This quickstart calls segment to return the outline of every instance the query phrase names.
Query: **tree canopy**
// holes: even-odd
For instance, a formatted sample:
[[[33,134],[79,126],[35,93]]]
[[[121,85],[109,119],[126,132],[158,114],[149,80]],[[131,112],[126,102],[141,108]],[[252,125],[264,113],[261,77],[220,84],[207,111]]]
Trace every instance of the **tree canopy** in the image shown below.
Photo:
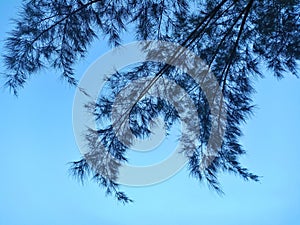
[[[281,0],[202,0],[196,1],[172,0],[118,0],[114,1],[104,0],[31,0],[25,1],[18,17],[14,21],[15,27],[10,33],[5,43],[4,62],[7,71],[3,75],[6,86],[16,94],[31,76],[45,67],[59,69],[69,84],[77,85],[74,68],[75,63],[85,56],[91,45],[97,38],[104,37],[113,47],[122,44],[121,35],[127,32],[134,32],[136,40],[156,40],[177,43],[193,52],[201,58],[216,77],[222,92],[222,99],[227,111],[223,141],[212,161],[204,170],[200,170],[200,162],[206,157],[204,149],[207,147],[212,125],[218,118],[213,117],[204,93],[200,88],[194,88],[195,82],[184,73],[169,65],[162,65],[158,63],[146,62],[127,71],[114,74],[108,81],[109,95],[101,96],[91,108],[99,121],[111,117],[113,101],[122,88],[134,79],[151,76],[159,78],[163,77],[174,81],[188,92],[197,109],[201,131],[198,145],[189,157],[188,167],[192,176],[200,180],[206,180],[215,190],[222,192],[218,180],[218,173],[222,171],[232,172],[244,178],[257,181],[258,177],[239,164],[239,156],[246,152],[238,141],[242,133],[240,125],[251,115],[253,107],[252,96],[254,89],[252,82],[256,77],[263,77],[266,69],[270,70],[276,77],[280,78],[289,73],[297,76],[297,62],[300,57],[300,37],[299,32],[300,0],[285,1]],[[131,129],[135,135],[142,138],[150,134],[149,125],[152,118],[163,116],[167,129],[180,119],[178,112],[169,102],[159,98],[140,98],[129,112]],[[97,149],[97,138],[112,155],[120,161],[126,161],[126,151],[128,147],[117,140],[111,125],[100,125],[99,129],[87,131],[87,140],[91,140],[91,149]],[[118,189],[118,185],[114,180],[99,173],[83,159],[72,164],[72,171],[78,178],[85,179],[90,173],[96,182],[105,187],[108,193],[113,193],[120,201],[127,202],[131,200]]]

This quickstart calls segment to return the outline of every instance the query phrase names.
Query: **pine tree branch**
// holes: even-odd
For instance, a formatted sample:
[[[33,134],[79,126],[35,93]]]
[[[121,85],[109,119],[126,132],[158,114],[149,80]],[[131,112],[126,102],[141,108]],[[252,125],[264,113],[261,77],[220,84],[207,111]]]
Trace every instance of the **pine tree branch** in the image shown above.
[[[73,15],[79,12],[87,7],[88,7],[88,6],[101,1],[102,0],[94,0],[90,2],[85,4],[79,8],[71,12],[64,17],[53,24],[46,29],[41,32],[32,40],[30,44],[32,45],[43,35],[48,32],[59,24],[61,23]]]
[[[242,21],[237,38],[235,42],[234,46],[229,58],[229,62],[227,64],[225,75],[223,80],[222,91],[223,92],[224,92],[226,83],[227,77],[229,73],[230,68],[233,61],[233,57],[236,53],[239,43],[240,39],[244,29],[246,22],[248,16],[252,5],[254,1],[255,0],[250,0],[245,9],[245,14]],[[222,75],[223,77],[223,74]]]
[[[135,101],[133,105],[133,106],[137,104],[145,95],[150,89],[164,73],[167,70],[172,66],[169,65],[176,60],[181,55],[183,50],[179,47],[171,57],[169,61],[170,61],[170,64],[165,65],[155,76],[150,82],[144,89]],[[201,27],[207,20],[209,24],[209,22],[216,14],[221,8],[228,0],[223,0],[218,6],[214,8],[214,9],[211,13],[207,14],[205,18],[200,22],[194,30],[186,39],[181,45],[187,48],[196,40],[198,31]],[[130,107],[121,117],[119,120],[120,121],[118,129],[116,129],[116,133],[118,133],[123,125],[126,121],[126,119],[130,113],[131,109]],[[201,29],[204,30],[205,28]]]
[[[241,18],[244,12],[244,9],[238,16],[231,26],[230,27],[226,32],[222,39],[219,43],[215,51],[210,63],[209,63],[208,67],[211,68],[211,66],[219,52],[221,46],[229,35],[230,35],[234,27],[238,22]]]

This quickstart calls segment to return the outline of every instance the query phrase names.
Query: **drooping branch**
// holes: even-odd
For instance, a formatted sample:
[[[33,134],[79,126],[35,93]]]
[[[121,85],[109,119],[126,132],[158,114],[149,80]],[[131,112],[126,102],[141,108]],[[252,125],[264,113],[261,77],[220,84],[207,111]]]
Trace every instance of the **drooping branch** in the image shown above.
[[[205,28],[214,17],[216,14],[221,8],[228,0],[223,0],[212,12],[207,14],[206,16],[190,34],[186,39],[186,40],[182,42],[181,46],[183,46],[187,48],[196,40],[199,34],[199,33],[203,32]],[[167,64],[163,66],[160,70],[153,78],[149,83],[142,91],[139,95],[134,102],[133,107],[140,101],[159,79],[171,66],[169,65],[171,64],[181,56],[183,49],[184,48],[178,48],[175,52],[170,58],[169,60],[170,64]],[[118,127],[115,132],[116,132],[115,137],[116,137],[121,128],[124,124],[131,111],[130,107],[124,114],[122,114],[120,119],[119,120]],[[204,26],[199,32],[199,30],[203,24]]]
[[[77,14],[78,13],[89,6],[93,4],[102,1],[100,0],[92,0],[92,1],[87,3],[83,5],[77,9],[74,10],[69,13],[64,17],[59,20],[50,26],[46,29],[41,32],[31,41],[30,45],[32,45],[43,35],[48,32],[55,27],[69,18],[73,15]]]

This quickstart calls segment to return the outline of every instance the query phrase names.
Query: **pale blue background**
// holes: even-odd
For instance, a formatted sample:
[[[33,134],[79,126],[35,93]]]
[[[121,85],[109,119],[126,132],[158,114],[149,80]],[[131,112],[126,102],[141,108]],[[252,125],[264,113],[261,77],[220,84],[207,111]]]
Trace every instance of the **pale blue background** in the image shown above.
[[[265,79],[256,81],[257,94],[254,95],[255,102],[258,106],[254,115],[244,128],[245,136],[241,139],[248,153],[242,160],[243,164],[259,175],[263,176],[260,183],[246,182],[233,175],[222,175],[220,179],[226,195],[222,197],[187,176],[187,171],[183,170],[178,174],[167,181],[153,186],[140,188],[123,188],[136,201],[132,204],[124,206],[113,198],[104,196],[104,192],[93,183],[82,186],[68,175],[68,162],[79,159],[80,155],[75,143],[72,128],[72,107],[74,90],[59,79],[59,73],[46,70],[32,77],[17,99],[1,89],[0,96],[1,111],[0,118],[0,179],[0,225],[91,225],[98,224],[113,225],[118,224],[131,225],[174,224],[248,225],[258,224],[267,225],[300,224],[300,134],[300,80],[290,76],[280,81],[269,76]],[[0,3],[0,39],[2,52],[4,35],[12,27],[8,19],[15,16],[21,1],[2,1]],[[107,50],[102,43],[96,43],[87,58],[75,68],[79,78],[92,62]]]

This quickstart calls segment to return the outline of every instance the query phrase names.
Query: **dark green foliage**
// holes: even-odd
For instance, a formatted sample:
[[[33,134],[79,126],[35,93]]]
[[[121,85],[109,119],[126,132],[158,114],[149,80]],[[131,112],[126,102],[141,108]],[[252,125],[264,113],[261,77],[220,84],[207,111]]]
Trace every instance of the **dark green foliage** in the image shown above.
[[[89,130],[87,140],[93,140],[99,137],[110,153],[120,161],[124,161],[127,147],[117,140],[111,126],[101,125],[100,121],[110,117],[112,104],[117,93],[132,80],[142,77],[152,76],[163,77],[173,80],[187,91],[197,107],[201,128],[200,144],[190,157],[189,168],[192,175],[200,180],[206,180],[216,191],[221,191],[217,176],[219,171],[229,171],[242,176],[245,179],[258,180],[257,176],[249,172],[239,164],[238,157],[246,152],[239,143],[239,138],[242,134],[240,126],[252,112],[251,94],[254,90],[250,82],[257,76],[263,76],[261,65],[266,65],[279,79],[287,72],[297,75],[297,61],[300,57],[300,37],[299,33],[300,1],[296,0],[285,1],[281,0],[204,0],[200,1],[170,0],[145,1],[139,0],[118,0],[114,1],[102,0],[57,0],[53,1],[39,0],[25,2],[19,16],[15,22],[16,26],[6,41],[6,51],[4,58],[7,70],[6,77],[6,85],[16,94],[30,76],[45,66],[61,69],[62,75],[71,84],[76,84],[73,66],[87,51],[89,46],[97,36],[104,36],[114,46],[121,44],[120,34],[128,29],[134,30],[137,40],[162,40],[178,43],[194,52],[202,58],[216,77],[222,89],[223,95],[221,101],[227,106],[226,130],[222,145],[212,163],[204,170],[199,169],[199,164],[203,157],[203,150],[207,143],[211,130],[211,123],[215,120],[210,115],[210,110],[204,94],[186,74],[169,66],[152,63],[145,63],[136,67],[129,72],[117,73],[107,81],[111,92],[110,96],[102,96],[93,108],[99,122],[99,130]],[[178,113],[170,104],[162,99],[145,98],[135,104],[130,114],[130,124],[134,134],[139,137],[144,137],[150,134],[149,125],[150,119],[162,115],[168,128],[179,119]],[[97,173],[83,160],[74,163],[72,168],[75,175],[82,180],[90,173],[96,182],[107,189],[107,193],[114,193],[117,199],[127,203],[130,199],[123,193],[118,191],[117,183]],[[90,141],[93,145],[90,149],[95,149],[91,154],[96,154],[97,142]],[[118,168],[117,164],[109,168]]]

